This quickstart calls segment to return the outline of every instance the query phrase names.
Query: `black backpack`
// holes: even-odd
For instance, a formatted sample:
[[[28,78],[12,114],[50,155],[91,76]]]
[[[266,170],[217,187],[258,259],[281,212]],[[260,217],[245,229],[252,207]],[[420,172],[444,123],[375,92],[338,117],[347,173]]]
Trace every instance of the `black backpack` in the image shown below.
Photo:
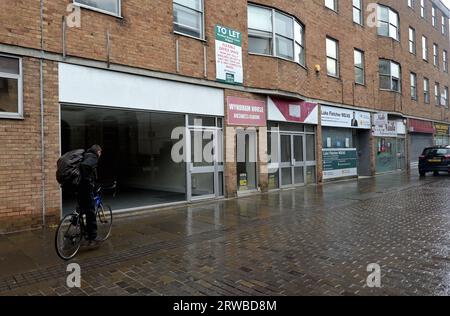
[[[56,178],[61,187],[76,187],[81,183],[81,178],[80,165],[84,158],[85,150],[83,149],[78,149],[65,154],[59,159],[57,163],[57,167]]]

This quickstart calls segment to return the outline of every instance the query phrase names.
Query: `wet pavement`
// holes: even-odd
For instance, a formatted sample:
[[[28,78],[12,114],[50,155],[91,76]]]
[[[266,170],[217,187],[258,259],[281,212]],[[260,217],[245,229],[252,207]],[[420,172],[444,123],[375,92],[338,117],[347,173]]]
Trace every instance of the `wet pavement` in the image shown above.
[[[0,237],[0,295],[243,295],[450,295],[450,176],[419,178],[414,175],[394,174],[359,180],[281,191],[233,200],[216,201],[115,219],[112,238],[96,250],[83,249],[74,262],[81,264],[82,289],[69,289],[66,285],[66,264],[57,257],[54,250],[54,229],[49,229]],[[381,288],[368,288],[366,281],[368,276],[367,265],[377,263],[381,268]]]

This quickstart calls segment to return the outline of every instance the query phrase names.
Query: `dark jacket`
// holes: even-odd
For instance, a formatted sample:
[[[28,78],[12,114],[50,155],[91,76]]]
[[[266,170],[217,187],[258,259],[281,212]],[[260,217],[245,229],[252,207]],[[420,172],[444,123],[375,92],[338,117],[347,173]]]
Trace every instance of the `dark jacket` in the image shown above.
[[[94,151],[90,149],[85,154],[84,160],[80,163],[81,180],[80,187],[86,190],[87,189],[93,190],[96,186],[97,176],[98,156]]]

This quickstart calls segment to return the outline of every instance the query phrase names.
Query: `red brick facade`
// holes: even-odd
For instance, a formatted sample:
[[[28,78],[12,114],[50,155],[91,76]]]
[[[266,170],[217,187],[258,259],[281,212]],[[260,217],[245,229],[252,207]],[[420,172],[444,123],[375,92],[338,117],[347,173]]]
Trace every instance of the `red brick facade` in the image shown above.
[[[406,0],[384,0],[378,2],[400,12],[400,41],[378,36],[377,29],[355,24],[352,19],[352,1],[339,1],[338,13],[325,8],[323,0],[296,1],[284,0],[256,0],[251,2],[280,10],[295,17],[305,25],[306,67],[281,59],[248,54],[247,8],[248,1],[205,0],[205,42],[173,33],[173,9],[172,0],[122,0],[122,18],[120,18],[81,8],[81,28],[63,28],[63,17],[68,17],[67,6],[73,1],[43,1],[42,31],[39,0],[0,2],[0,53],[22,56],[23,72],[24,120],[0,119],[0,233],[40,226],[45,215],[47,224],[56,223],[60,213],[60,190],[54,178],[56,160],[60,154],[58,80],[58,61],[63,61],[63,52],[67,57],[66,61],[75,63],[104,62],[95,66],[107,68],[108,64],[128,66],[135,71],[150,70],[159,75],[176,75],[179,80],[197,79],[196,84],[216,85],[214,27],[218,24],[243,32],[243,44],[244,86],[225,88],[225,96],[237,96],[263,100],[271,93],[315,100],[326,103],[394,113],[446,123],[450,120],[450,113],[447,108],[434,106],[434,83],[439,82],[442,90],[450,85],[449,74],[442,71],[442,50],[450,51],[449,34],[441,35],[441,11],[438,9],[438,26],[435,30],[431,24],[431,1],[427,0],[427,19],[420,18],[419,1],[415,1],[415,9],[408,8]],[[379,58],[391,59],[402,65],[402,93],[379,91],[378,62]],[[332,78],[326,75],[326,57],[325,40],[327,35],[339,41],[340,57],[340,79]],[[365,52],[366,85],[354,85],[353,51],[356,47]],[[43,54],[44,149],[41,144],[40,63],[41,49]],[[235,165],[227,163],[226,180],[229,196],[236,196],[236,176]],[[408,52],[408,30],[411,25],[416,30],[417,56]],[[417,73],[418,101],[410,100],[410,72]],[[421,35],[428,37],[429,63],[422,60]],[[423,96],[423,77],[430,79],[430,104],[425,104]],[[317,132],[318,181],[321,176],[321,132]],[[433,66],[432,59],[433,43],[439,44],[440,68]],[[259,155],[263,155],[267,149],[266,138],[261,137]],[[267,186],[267,176],[261,171],[260,185],[263,192]],[[225,149],[232,151],[234,147],[225,140]],[[316,73],[316,65],[320,65],[322,72]],[[267,167],[260,163],[260,171]],[[366,18],[371,13],[364,10]],[[42,167],[46,171],[42,179]],[[177,66],[177,44],[179,58]],[[363,1],[365,10],[368,3]]]

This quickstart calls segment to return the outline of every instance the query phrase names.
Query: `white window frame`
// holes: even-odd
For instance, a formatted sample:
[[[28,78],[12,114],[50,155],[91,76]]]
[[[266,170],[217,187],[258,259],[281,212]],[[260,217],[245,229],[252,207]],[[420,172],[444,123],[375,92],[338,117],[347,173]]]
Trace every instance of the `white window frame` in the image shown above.
[[[359,0],[360,2],[360,6],[358,7],[354,5],[354,1],[352,0],[353,16],[352,18],[354,23],[363,26],[364,24],[364,16],[363,9],[364,3],[363,5],[363,0]],[[360,22],[355,21],[354,17],[355,11],[359,13],[358,15],[360,20]]]
[[[173,27],[175,26],[174,15],[174,5],[176,4],[189,9],[198,12],[196,13],[201,13],[202,17],[201,22],[202,20],[201,36],[199,37],[194,36],[183,32],[174,30],[173,32],[176,34],[192,38],[202,40],[200,41],[205,41],[206,37],[205,20],[205,0],[200,0],[201,2],[201,11],[199,11],[195,9],[189,8],[174,2],[175,1],[171,0],[172,4],[173,15],[172,18],[172,23]]]
[[[417,74],[413,72],[411,72],[410,75],[410,79],[411,95],[411,99],[415,101],[418,101],[417,81]]]
[[[423,81],[423,86],[424,98],[424,102],[425,104],[429,104],[431,103],[430,86],[430,81],[429,79],[425,77]]]
[[[327,74],[329,77],[336,78],[340,79],[340,46],[339,41],[331,37],[326,36],[326,41],[330,41],[335,43],[336,51],[336,58],[330,56],[328,51],[326,51],[326,58],[327,64],[326,62],[327,68]],[[336,74],[330,74],[328,71],[328,61],[329,59],[333,60],[336,64]]]
[[[417,40],[416,31],[414,28],[410,27],[409,28],[408,34],[409,40],[409,52],[414,55],[417,55]]]
[[[249,3],[247,8],[251,7],[255,7],[271,11],[271,16],[272,30],[270,33],[272,42],[271,44],[272,54],[264,54],[260,53],[250,52],[250,48],[248,48],[249,54],[254,55],[259,55],[272,57],[293,62],[303,67],[306,67],[306,56],[305,33],[305,25],[299,20],[294,16],[290,15],[278,10],[260,5]],[[293,34],[293,38],[289,38],[277,33],[276,26],[276,13],[283,15],[292,19]],[[281,56],[278,56],[277,51],[277,45],[276,41],[277,37],[282,37],[289,40],[292,40],[293,44],[293,59],[286,58]],[[296,40],[295,27],[296,22],[301,28],[301,35],[303,42],[302,44]],[[303,62],[302,64],[299,57],[299,61],[296,61],[296,44],[302,48],[303,56]],[[261,30],[251,29],[247,25],[248,35],[250,37],[259,37],[251,32],[258,32]]]
[[[19,62],[19,73],[18,75],[7,73],[0,72],[0,78],[14,79],[18,81],[18,111],[16,112],[0,112],[0,118],[13,119],[22,119],[24,118],[23,111],[23,75],[22,58],[8,55],[0,54],[0,57],[4,57],[8,58],[17,59]]]
[[[377,16],[377,33],[379,36],[392,38],[394,40],[400,42],[400,14],[396,11],[392,9],[392,8],[385,5],[378,4],[377,12],[379,12],[380,12],[382,8],[384,8],[388,10],[388,20],[386,21],[380,19],[380,14],[378,13]],[[386,35],[380,34],[380,24],[384,23],[383,24],[388,24],[388,35]],[[392,24],[391,17],[391,13],[395,14],[397,17],[397,25]],[[395,28],[396,32],[395,37],[391,33],[391,26]]]
[[[379,71],[380,90],[383,91],[388,91],[398,93],[402,93],[402,69],[401,64],[389,59],[379,59],[379,63],[383,61],[388,62],[389,62],[389,74],[381,74]],[[387,89],[388,88],[381,88],[381,77],[389,77],[390,79],[390,84],[391,88]],[[393,63],[399,67],[399,76],[398,78],[392,74],[392,67]],[[398,81],[399,90],[394,90],[393,87],[394,78],[397,79]]]
[[[357,53],[361,54],[362,68],[357,65],[356,62],[355,57],[354,60],[355,80],[355,83],[359,85],[364,85],[366,84],[365,63],[365,52],[356,48],[354,50],[354,55]],[[364,82],[357,82],[356,78],[356,71],[357,69],[362,71],[363,80],[362,81]]]
[[[324,4],[326,8],[335,12],[338,12],[338,0],[332,0],[333,2],[333,8],[329,7],[327,4],[326,0],[324,0]]]
[[[110,15],[115,17],[122,18],[122,0],[116,0],[119,2],[118,5],[118,12],[117,14],[113,12],[105,10],[98,8],[82,3],[78,2],[78,0],[73,0],[73,4],[79,7],[94,11],[108,15]]]

